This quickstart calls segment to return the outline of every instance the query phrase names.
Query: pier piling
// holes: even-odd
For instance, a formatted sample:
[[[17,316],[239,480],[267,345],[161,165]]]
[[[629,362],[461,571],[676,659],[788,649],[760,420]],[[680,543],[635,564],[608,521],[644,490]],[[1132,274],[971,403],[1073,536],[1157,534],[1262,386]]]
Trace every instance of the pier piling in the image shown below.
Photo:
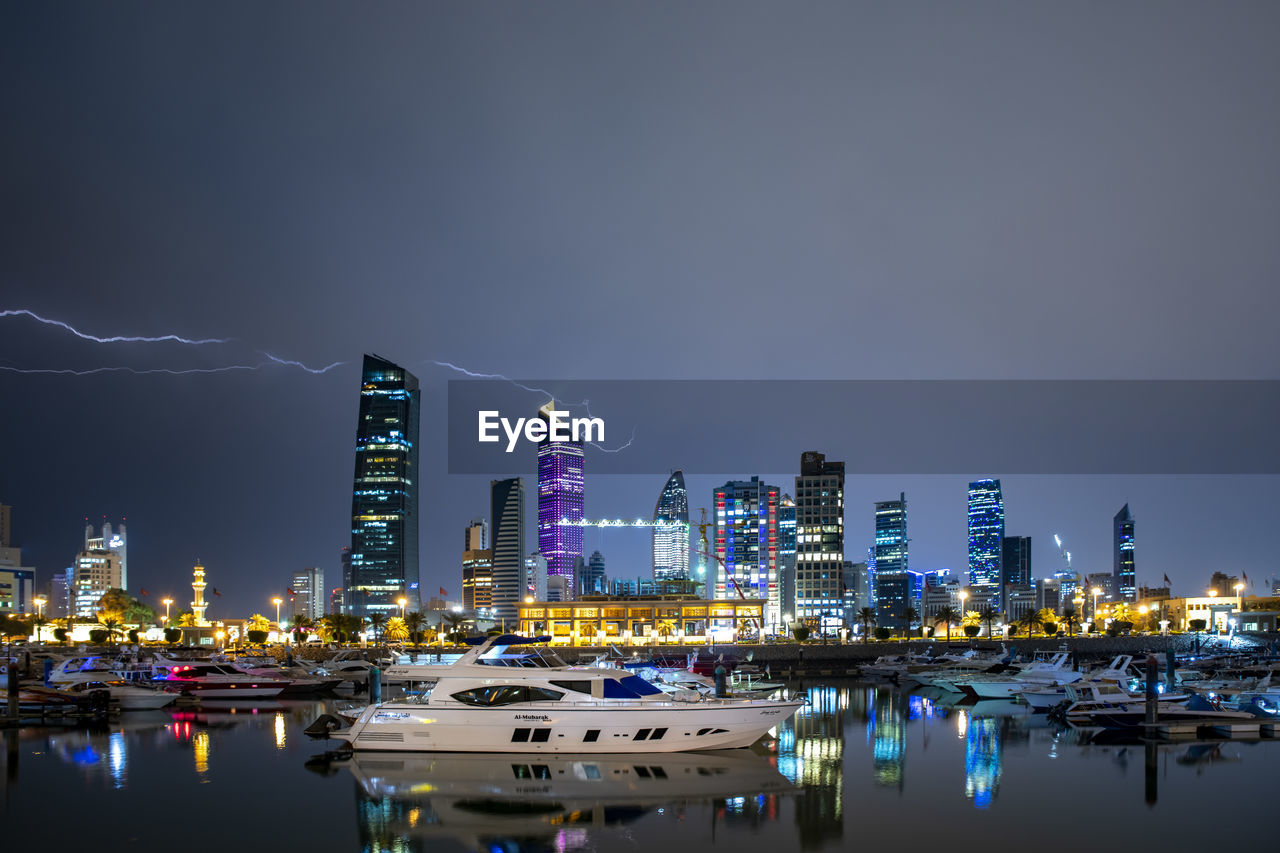
[[[1146,707],[1145,721],[1149,729],[1158,722],[1158,662],[1154,656],[1149,656],[1146,663]]]
[[[382,688],[381,671],[379,667],[375,666],[371,666],[368,672],[368,684],[371,704],[377,704],[381,703]]]

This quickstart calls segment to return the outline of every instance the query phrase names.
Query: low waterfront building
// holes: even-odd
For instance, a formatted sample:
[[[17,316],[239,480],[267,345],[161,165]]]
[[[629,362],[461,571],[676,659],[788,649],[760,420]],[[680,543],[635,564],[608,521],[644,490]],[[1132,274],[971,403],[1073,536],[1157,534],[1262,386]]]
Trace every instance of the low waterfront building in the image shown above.
[[[518,604],[520,632],[526,636],[549,635],[553,645],[600,645],[606,643],[639,644],[728,642],[738,638],[757,637],[765,615],[766,598],[710,600],[673,595],[639,595],[635,596],[589,596],[570,602],[531,601]]]

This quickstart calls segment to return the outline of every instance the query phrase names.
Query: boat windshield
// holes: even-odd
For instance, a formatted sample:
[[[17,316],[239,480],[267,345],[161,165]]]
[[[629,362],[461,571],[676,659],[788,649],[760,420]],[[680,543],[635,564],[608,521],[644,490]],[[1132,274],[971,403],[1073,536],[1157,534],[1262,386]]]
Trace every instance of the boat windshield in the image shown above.
[[[560,668],[568,665],[553,651],[545,647],[512,647],[506,650],[481,657],[477,662],[484,665],[533,668]]]

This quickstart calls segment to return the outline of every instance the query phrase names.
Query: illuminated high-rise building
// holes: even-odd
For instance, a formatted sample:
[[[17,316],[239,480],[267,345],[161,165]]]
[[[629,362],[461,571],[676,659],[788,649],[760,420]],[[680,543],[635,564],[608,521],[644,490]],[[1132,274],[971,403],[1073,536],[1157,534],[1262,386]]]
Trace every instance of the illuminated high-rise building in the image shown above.
[[[1001,567],[1004,532],[1004,512],[1000,480],[984,479],[969,483],[968,500],[968,564],[970,586],[996,588],[1001,582]]]
[[[714,490],[713,501],[716,525],[714,551],[718,564],[713,596],[718,599],[757,598],[766,600],[764,629],[771,634],[780,630],[782,613],[777,573],[778,519],[779,488],[761,482],[757,476],[748,481],[731,481]]]
[[[308,567],[294,572],[291,577],[289,586],[290,598],[290,619],[295,621],[301,616],[316,622],[325,615],[327,600],[323,569],[316,567]]]
[[[464,546],[462,557],[463,608],[468,611],[489,610],[493,605],[492,591],[493,575],[492,551],[488,546],[488,524],[483,518],[476,518],[468,525],[464,534]]]
[[[127,532],[123,519],[115,530],[111,523],[104,520],[100,535],[95,530],[94,526],[86,520],[84,546],[85,551],[105,550],[115,554],[120,565],[119,574],[119,580],[115,587],[127,590],[128,575],[127,566]]]
[[[364,356],[357,428],[352,511],[351,582],[347,592],[347,611],[359,617],[381,612],[385,617],[400,614],[399,598],[408,599],[407,610],[420,610],[418,590],[419,527],[418,506],[419,475],[418,448],[420,397],[418,379],[401,367],[375,355]]]
[[[914,587],[914,581],[908,576],[909,554],[907,530],[907,503],[903,491],[897,501],[875,502],[875,542],[868,561],[878,623],[881,627],[896,628],[907,627],[905,609],[916,609],[911,601],[910,592]]]
[[[652,532],[652,551],[653,579],[658,580],[684,580],[689,578],[689,549],[688,498],[682,471],[676,470],[669,478],[662,490],[655,506],[653,521],[655,525]]]
[[[783,628],[785,632],[788,614],[795,622],[796,604],[796,573],[797,551],[796,526],[796,502],[792,496],[784,493],[780,499],[778,514],[778,572],[781,606],[783,613]]]
[[[1136,573],[1134,553],[1134,521],[1127,502],[1113,518],[1113,588],[1118,600],[1131,603],[1136,600]]]
[[[562,577],[567,596],[572,597],[576,561],[583,556],[583,529],[580,524],[584,516],[584,447],[581,442],[552,441],[549,436],[538,444],[538,552],[546,558],[548,577]],[[550,402],[539,409],[539,417],[549,425],[555,402]]]
[[[844,462],[828,462],[822,453],[809,451],[802,454],[800,475],[795,478],[795,620],[818,626],[822,635],[834,634],[844,623],[844,537],[843,520]]]
[[[524,484],[521,478],[491,481],[491,510],[490,515],[492,564],[491,601],[497,618],[511,624],[516,624],[518,605],[528,593],[529,577],[525,562],[526,558],[524,515]]]

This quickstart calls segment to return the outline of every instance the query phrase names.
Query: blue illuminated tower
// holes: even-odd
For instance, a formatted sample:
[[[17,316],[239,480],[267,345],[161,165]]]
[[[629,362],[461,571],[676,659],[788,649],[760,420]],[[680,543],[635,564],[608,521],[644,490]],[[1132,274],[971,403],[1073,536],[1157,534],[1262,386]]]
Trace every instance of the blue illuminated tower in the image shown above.
[[[995,588],[1000,584],[1004,533],[1004,513],[1000,480],[984,479],[969,483],[968,500],[968,556],[970,585]]]
[[[418,446],[420,394],[417,378],[399,366],[374,355],[364,355],[357,427],[352,510],[352,535],[350,581],[347,597],[348,612],[361,616],[378,613],[389,616],[400,612],[399,598],[406,598],[408,611],[418,610],[418,501],[419,457]]]

